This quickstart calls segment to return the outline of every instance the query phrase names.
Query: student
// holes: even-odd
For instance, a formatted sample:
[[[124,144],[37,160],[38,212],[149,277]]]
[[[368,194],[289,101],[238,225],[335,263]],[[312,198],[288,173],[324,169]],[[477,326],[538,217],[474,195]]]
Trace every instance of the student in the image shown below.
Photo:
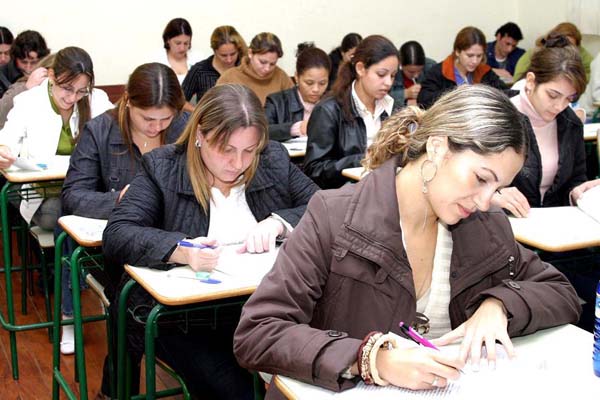
[[[341,45],[330,52],[329,55],[331,62],[331,69],[329,77],[329,83],[328,90],[332,87],[337,77],[339,67],[344,62],[350,62],[355,52],[358,45],[363,39],[361,35],[357,33],[347,33],[342,40]]]
[[[331,67],[329,58],[324,51],[316,47],[311,43],[302,43],[298,45],[295,77],[296,87],[269,95],[266,100],[265,111],[269,126],[269,136],[270,140],[285,141],[295,137],[307,135],[307,122],[315,105],[322,97],[328,86],[328,78]]]
[[[8,88],[13,83],[23,76],[28,76],[37,66],[39,60],[49,54],[49,50],[43,37],[36,31],[27,30],[20,33],[15,39],[11,47],[10,54],[11,59],[9,63],[0,67],[0,98]]]
[[[102,90],[94,89],[94,74],[92,61],[87,52],[79,47],[66,47],[56,54],[52,67],[48,69],[48,77],[40,85],[20,94],[14,98],[14,106],[9,113],[4,127],[0,132],[0,168],[7,168],[13,164],[18,156],[36,160],[47,160],[56,155],[71,155],[80,132],[87,121],[112,107],[107,95]],[[60,210],[60,198],[52,197],[44,200],[36,199],[21,202],[21,213],[28,222],[32,221],[43,229],[52,230],[56,225]]]
[[[493,192],[510,183],[523,164],[528,145],[521,116],[503,93],[483,85],[463,86],[441,97],[427,112],[410,106],[388,118],[364,162],[372,172],[357,184],[315,194],[303,219],[279,254],[276,263],[244,307],[234,339],[234,352],[242,367],[290,377],[335,391],[346,390],[361,380],[378,385],[391,385],[418,390],[447,386],[449,379],[457,380],[467,358],[477,365],[487,342],[487,360],[496,360],[494,342],[499,341],[511,357],[515,352],[510,337],[526,335],[545,328],[577,321],[580,308],[574,289],[555,268],[540,261],[536,254],[516,243],[509,223],[503,213],[489,209]],[[457,357],[422,347],[380,349],[390,338],[385,332],[400,333],[399,322],[414,326],[439,346],[463,339]],[[278,398],[276,385],[270,385],[267,397]]]
[[[416,100],[421,88],[421,82],[425,74],[432,66],[436,64],[434,60],[427,58],[421,45],[416,41],[407,41],[399,48],[400,62],[400,72],[396,76],[390,94],[394,98],[395,104],[404,105],[416,105]]]
[[[231,68],[238,65],[240,60],[246,55],[247,47],[244,40],[235,29],[234,27],[228,25],[216,27],[211,36],[210,45],[213,50],[213,55],[197,63],[191,68],[183,82],[182,86],[187,103],[185,107],[186,111],[193,111],[193,106],[189,103],[195,95],[196,101],[199,101],[206,91],[215,85],[222,73]]]
[[[13,42],[13,35],[9,29],[0,25],[0,67],[5,65],[9,63],[11,59],[10,52],[11,46]]]
[[[192,44],[192,29],[188,21],[182,18],[176,18],[169,21],[162,34],[164,50],[160,52],[155,61],[156,61],[171,67],[176,74],[180,84],[182,83],[189,69],[195,64],[201,60],[200,55],[191,50]]]
[[[351,62],[345,62],[340,67],[337,80],[332,89],[332,95],[324,99],[315,106],[308,123],[308,140],[304,166],[305,173],[310,177],[323,189],[339,187],[349,180],[340,175],[344,168],[357,167],[364,156],[369,142],[373,140],[383,121],[391,114],[394,107],[394,100],[388,94],[399,66],[398,52],[393,43],[383,36],[373,35],[364,39],[358,46]]]
[[[585,71],[577,50],[564,36],[558,35],[549,37],[544,41],[544,45],[533,54],[525,80],[525,87],[519,94],[511,99],[519,111],[528,116],[532,129],[528,127],[531,144],[528,156],[523,169],[516,177],[512,184],[495,195],[493,199],[495,205],[502,207],[518,217],[523,217],[528,214],[530,207],[542,207],[565,206],[576,202],[582,193],[589,188],[586,175],[585,153],[582,124],[568,104],[575,101],[584,90],[586,84]]]
[[[580,31],[574,24],[567,22],[563,22],[554,27],[548,34],[540,38],[536,42],[536,47],[542,47],[543,45],[542,40],[547,37],[561,35],[567,37],[571,44],[577,47],[582,60],[586,75],[586,79],[590,80],[591,64],[593,57],[581,44],[582,36]],[[535,49],[529,49],[520,57],[515,68],[514,81],[521,80],[528,70],[532,55]]]
[[[222,245],[244,241],[242,248],[250,252],[270,251],[275,237],[286,238],[300,219],[310,198],[318,188],[291,163],[284,146],[267,140],[267,123],[258,97],[246,86],[226,84],[213,87],[204,95],[191,117],[184,132],[175,145],[168,145],[145,155],[142,162],[142,171],[134,179],[126,194],[110,216],[103,238],[104,254],[109,265],[121,272],[124,263],[142,266],[150,266],[167,262],[188,264],[195,270],[211,270],[218,260],[218,250],[189,248],[177,245],[181,239],[212,245]],[[157,355],[183,376],[191,392],[201,397],[230,399],[253,398],[251,376],[236,364],[231,348],[232,334],[238,319],[235,315],[230,324],[220,320],[216,330],[206,329],[186,335],[181,333],[157,337]],[[139,327],[128,330],[130,347],[141,334]],[[140,349],[130,351],[134,366],[139,364],[141,357]],[[140,290],[139,295],[133,294],[142,303],[151,301],[148,294]]]
[[[509,22],[499,27],[495,34],[496,40],[487,44],[487,63],[500,78],[507,83],[513,82],[513,76],[517,62],[521,56],[525,53],[524,49],[517,47],[519,41],[523,39],[522,33],[518,25],[512,22]]]
[[[485,52],[486,44],[485,35],[477,28],[469,26],[462,29],[458,33],[455,39],[452,53],[442,62],[432,67],[425,76],[417,100],[418,104],[425,108],[429,108],[444,92],[458,85],[482,83],[500,89],[506,89],[505,85],[495,73],[489,65],[485,64]]]
[[[266,98],[269,94],[278,92],[293,87],[293,83],[289,76],[280,68],[276,65],[278,61],[283,55],[282,45],[279,39],[275,34],[267,32],[263,32],[256,35],[252,40],[249,47],[247,56],[243,58],[239,66],[231,68],[224,72],[218,80],[216,84],[224,84],[229,83],[238,84],[242,84],[253,90],[264,106]]]
[[[36,69],[31,72],[28,76],[23,76],[9,86],[0,100],[0,130],[4,127],[8,114],[13,107],[14,103],[14,98],[19,94],[36,86],[38,86],[48,77],[48,68],[50,68],[54,61],[55,54],[50,54],[40,60]]]
[[[594,59],[591,64],[590,70],[591,68],[590,78],[586,87],[585,91],[579,99],[579,104],[586,112],[588,116],[588,120],[592,122],[600,122],[590,120],[597,111],[599,107],[596,105],[600,103],[600,52]]]

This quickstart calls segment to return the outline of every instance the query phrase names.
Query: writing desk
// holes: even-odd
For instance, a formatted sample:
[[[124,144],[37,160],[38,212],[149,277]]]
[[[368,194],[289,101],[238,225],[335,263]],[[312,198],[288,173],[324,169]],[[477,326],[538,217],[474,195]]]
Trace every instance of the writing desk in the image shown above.
[[[31,200],[39,199],[44,196],[34,189],[21,188],[21,184],[44,183],[45,188],[37,188],[43,192],[50,188],[58,188],[62,187],[62,182],[51,182],[64,180],[68,167],[68,160],[50,163],[48,169],[41,171],[28,171],[12,168],[0,171],[7,181],[0,191],[0,214],[2,234],[2,243],[4,255],[4,268],[6,287],[7,309],[8,322],[0,311],[0,322],[3,328],[9,331],[10,348],[13,380],[19,379],[16,332],[35,329],[47,328],[53,325],[50,321],[46,322],[30,324],[16,324],[12,291],[12,273],[11,232],[8,214],[9,201],[15,199],[19,200],[23,198]]]
[[[370,172],[365,172],[365,167],[355,167],[353,168],[346,168],[342,170],[342,175],[346,177],[354,180],[359,181]]]
[[[80,275],[80,269],[83,262],[93,263],[97,266],[101,265],[101,258],[102,235],[108,220],[86,218],[73,215],[60,217],[58,223],[64,231],[58,236],[55,247],[55,272],[53,329],[54,333],[53,342],[53,399],[58,399],[59,384],[70,397],[74,395],[60,371],[60,326],[71,322],[74,326],[75,356],[77,375],[79,379],[80,399],[87,400],[88,396],[87,385],[87,378],[83,345],[83,322],[97,321],[105,319],[105,315],[91,316],[83,319],[81,309]],[[73,303],[73,318],[69,321],[62,321],[61,303],[62,297],[62,254],[63,244],[68,234],[77,244],[68,261],[70,266]]]
[[[222,282],[215,284],[204,283],[195,277],[195,273],[187,266],[173,268],[169,270],[162,270],[125,265],[125,270],[133,278],[122,289],[119,299],[118,324],[118,368],[125,368],[126,362],[125,354],[126,340],[125,334],[128,296],[135,284],[139,284],[158,302],[148,314],[145,324],[145,355],[146,399],[154,399],[156,390],[155,377],[156,366],[154,341],[158,334],[158,319],[162,315],[215,307],[215,305],[201,305],[210,301],[227,299],[233,301],[229,305],[242,305],[246,300],[239,297],[251,295],[267,272],[271,269],[278,251],[259,254],[238,254],[234,251],[240,246],[228,246],[223,249],[217,266],[211,277]],[[125,374],[118,371],[118,398],[125,398]]]
[[[531,208],[528,217],[522,218],[508,217],[517,241],[544,251],[555,252],[560,252],[600,246],[600,224],[576,207],[548,207],[544,208]]]
[[[303,137],[297,137],[289,140],[285,142],[282,142],[283,146],[287,149],[290,158],[295,158],[304,157],[306,152],[307,142],[307,137],[305,136]]]
[[[583,393],[585,398],[594,398],[600,391],[600,379],[593,374],[592,356],[593,335],[573,325],[564,325],[537,332],[531,335],[512,339],[518,356],[515,361],[499,360],[497,370],[493,371],[482,368],[481,372],[467,372],[461,379],[465,379],[458,390],[431,390],[414,392],[392,387],[367,386],[361,383],[354,388],[340,393],[334,392],[286,377],[276,376],[273,381],[288,399],[299,399],[322,400],[336,399],[345,400],[371,398],[383,400],[391,399],[436,398],[469,399],[507,399],[511,395],[515,398],[561,398],[565,396],[573,397],[573,393]],[[500,365],[501,361],[508,363]]]

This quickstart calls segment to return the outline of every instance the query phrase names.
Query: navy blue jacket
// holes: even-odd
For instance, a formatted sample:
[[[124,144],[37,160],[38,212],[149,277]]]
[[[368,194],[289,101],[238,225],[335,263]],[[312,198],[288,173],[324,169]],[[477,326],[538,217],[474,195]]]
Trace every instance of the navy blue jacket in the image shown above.
[[[525,53],[524,49],[516,47],[507,57],[507,61],[505,69],[513,76],[517,63],[521,56]],[[487,63],[491,68],[500,68],[498,62],[496,61],[494,48],[495,48],[496,41],[488,42],[486,51]]]
[[[112,110],[110,110],[87,122],[70,159],[70,164],[62,190],[62,199],[63,215],[76,215],[85,217],[106,219],[116,204],[121,190],[130,183],[140,169],[142,156],[137,147],[133,145],[135,156],[131,156]],[[171,143],[175,142],[183,130],[188,120],[188,113],[182,113],[174,118],[167,132],[166,143]]]

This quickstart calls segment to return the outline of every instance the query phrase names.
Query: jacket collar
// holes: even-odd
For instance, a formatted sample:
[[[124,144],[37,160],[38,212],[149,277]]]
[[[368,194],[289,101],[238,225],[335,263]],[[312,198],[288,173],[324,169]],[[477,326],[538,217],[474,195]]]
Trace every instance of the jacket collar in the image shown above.
[[[290,101],[290,112],[294,113],[303,112],[304,112],[304,106],[301,101],[299,95],[300,97],[299,92],[297,87],[292,87],[294,88],[286,89],[291,92]]]
[[[450,54],[442,63],[442,75],[447,79],[451,81],[456,83],[454,72],[454,65],[455,59],[454,54]],[[491,69],[490,65],[484,64],[482,61],[473,73],[473,83],[480,83],[482,80],[484,75],[488,73]]]

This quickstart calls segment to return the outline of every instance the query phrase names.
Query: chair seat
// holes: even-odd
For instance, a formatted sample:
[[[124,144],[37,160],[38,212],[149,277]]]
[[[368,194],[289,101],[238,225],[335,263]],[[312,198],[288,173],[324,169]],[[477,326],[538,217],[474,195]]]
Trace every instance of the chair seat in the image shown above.
[[[30,232],[42,248],[54,248],[54,235],[53,231],[45,230],[37,226],[30,227]]]
[[[85,279],[86,282],[89,286],[100,298],[105,307],[109,307],[110,306],[110,302],[106,295],[105,294],[103,285],[98,282],[93,276],[92,274],[88,273],[87,272]]]

